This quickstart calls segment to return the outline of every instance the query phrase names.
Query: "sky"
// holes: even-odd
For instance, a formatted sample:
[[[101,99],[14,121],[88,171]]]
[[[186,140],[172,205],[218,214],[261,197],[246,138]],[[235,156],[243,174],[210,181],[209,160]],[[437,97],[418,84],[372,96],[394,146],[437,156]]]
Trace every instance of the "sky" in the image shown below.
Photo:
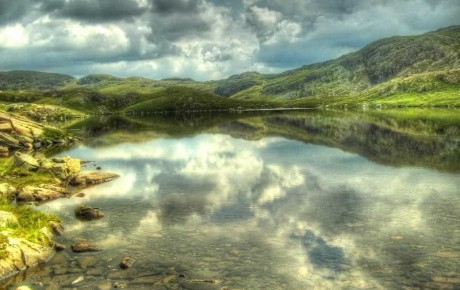
[[[262,73],[276,73],[308,64],[326,60],[357,50],[378,39],[396,35],[415,35],[452,25],[460,24],[460,0],[455,0],[0,0],[0,71],[21,69],[65,73],[78,77],[95,73],[107,73],[122,77],[141,76],[156,79],[180,77],[202,80],[220,79],[247,71],[258,71]]]

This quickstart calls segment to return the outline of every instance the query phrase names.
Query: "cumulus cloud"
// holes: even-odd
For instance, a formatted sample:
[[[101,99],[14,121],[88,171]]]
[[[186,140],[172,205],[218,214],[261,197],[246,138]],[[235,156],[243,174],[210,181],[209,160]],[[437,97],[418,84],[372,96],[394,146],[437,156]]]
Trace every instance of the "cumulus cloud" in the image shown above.
[[[386,0],[359,1],[355,0],[328,1],[312,0],[242,0],[238,1],[218,0],[83,0],[43,0],[39,1],[25,0],[10,1],[2,0],[0,4],[0,65],[3,70],[16,69],[31,69],[62,72],[79,76],[90,73],[104,72],[122,76],[139,75],[155,78],[162,78],[174,76],[191,77],[201,80],[214,79],[250,70],[259,70],[263,72],[276,72],[314,62],[330,59],[360,48],[370,42],[386,36],[417,34],[458,23],[460,4],[457,0],[410,0],[406,1]]]

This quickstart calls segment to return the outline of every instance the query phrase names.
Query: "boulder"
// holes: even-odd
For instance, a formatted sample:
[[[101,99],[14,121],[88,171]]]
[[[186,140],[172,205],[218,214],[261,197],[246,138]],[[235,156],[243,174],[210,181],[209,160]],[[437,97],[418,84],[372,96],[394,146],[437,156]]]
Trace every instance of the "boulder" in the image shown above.
[[[71,245],[71,248],[73,252],[78,253],[93,252],[102,250],[97,246],[97,245],[89,241],[77,241]]]
[[[16,188],[12,186],[7,183],[0,183],[0,198],[11,200],[14,199],[18,192]]]
[[[22,167],[28,170],[37,170],[40,166],[40,165],[37,159],[36,159],[32,156],[24,153],[18,152],[16,152],[14,156],[14,165],[20,167]]]
[[[62,187],[51,185],[42,184],[38,186],[26,186],[21,189],[17,197],[17,201],[22,202],[39,202],[52,200],[64,197],[71,194],[68,190]]]
[[[96,208],[89,206],[78,206],[75,210],[75,214],[77,218],[85,220],[90,220],[99,219],[103,217],[104,217],[104,213],[97,208]]]
[[[0,228],[3,228],[8,226],[9,225],[16,225],[18,224],[18,220],[16,216],[12,213],[7,211],[4,211],[0,210]]]
[[[22,238],[5,237],[7,241],[4,251],[6,253],[5,258],[0,259],[0,279],[8,277],[34,266],[45,263],[54,253],[52,248],[31,242]]]
[[[96,184],[110,181],[115,179],[119,177],[119,175],[118,174],[110,173],[95,171],[87,171],[76,174],[71,180],[71,184],[73,185],[80,186],[84,186]]]

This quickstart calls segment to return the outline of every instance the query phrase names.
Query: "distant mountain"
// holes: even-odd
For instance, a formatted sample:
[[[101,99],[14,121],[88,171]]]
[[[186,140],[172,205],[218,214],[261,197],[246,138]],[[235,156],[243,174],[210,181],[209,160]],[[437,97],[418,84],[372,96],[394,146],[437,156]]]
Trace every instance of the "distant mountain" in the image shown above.
[[[269,75],[243,74],[239,76],[234,76],[219,82],[215,92],[220,95],[247,99],[268,98],[295,99],[316,96],[326,97],[335,96],[348,96],[358,94],[374,86],[399,77],[407,77],[415,74],[456,69],[460,69],[460,26],[454,26],[417,36],[399,36],[382,39],[372,43],[360,50],[329,61],[308,65],[276,75]],[[229,92],[228,87],[232,87],[234,89]]]
[[[69,75],[24,71],[0,72],[0,102],[13,103],[21,102],[51,104],[88,112],[187,110],[215,110],[249,108],[350,106],[460,106],[460,25],[441,29],[418,36],[399,36],[382,39],[368,45],[360,50],[329,61],[308,65],[278,74],[266,75],[255,72],[248,72],[217,81],[198,82],[191,79],[174,78],[159,80],[153,80],[140,77],[120,78],[104,74],[95,74],[76,79]]]
[[[45,90],[54,88],[58,86],[62,86],[67,84],[76,78],[71,76],[63,74],[29,71],[17,70],[13,70],[15,71],[0,72],[0,90]]]

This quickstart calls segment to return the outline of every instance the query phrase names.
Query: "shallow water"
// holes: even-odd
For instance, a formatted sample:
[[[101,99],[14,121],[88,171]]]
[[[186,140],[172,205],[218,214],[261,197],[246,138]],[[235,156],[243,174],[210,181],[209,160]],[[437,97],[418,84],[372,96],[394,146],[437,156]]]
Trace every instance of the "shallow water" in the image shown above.
[[[240,122],[258,129],[259,120],[238,120],[194,132],[172,137],[151,129],[138,132],[136,137],[116,134],[102,140],[102,135],[61,154],[92,161],[85,169],[100,167],[105,171],[118,173],[122,176],[114,181],[84,190],[85,196],[59,200],[40,206],[45,210],[56,213],[64,219],[66,231],[62,241],[67,244],[80,238],[93,240],[102,247],[103,251],[76,255],[68,249],[58,254],[45,266],[37,270],[23,282],[37,289],[107,289],[115,288],[138,289],[392,289],[433,288],[458,289],[460,284],[460,176],[456,166],[446,161],[446,170],[432,169],[428,166],[413,166],[412,160],[401,160],[395,166],[379,152],[370,156],[357,149],[356,141],[349,148],[331,138],[337,146],[318,141],[318,135],[309,142],[297,137],[299,133],[256,135]],[[74,218],[74,207],[82,204],[99,207],[106,215],[99,221],[83,222]],[[130,255],[136,260],[132,268],[120,271],[118,264],[123,257]],[[413,148],[420,160],[428,157],[421,148]],[[263,124],[272,124],[281,117],[277,118]],[[311,129],[302,134],[311,136]]]

